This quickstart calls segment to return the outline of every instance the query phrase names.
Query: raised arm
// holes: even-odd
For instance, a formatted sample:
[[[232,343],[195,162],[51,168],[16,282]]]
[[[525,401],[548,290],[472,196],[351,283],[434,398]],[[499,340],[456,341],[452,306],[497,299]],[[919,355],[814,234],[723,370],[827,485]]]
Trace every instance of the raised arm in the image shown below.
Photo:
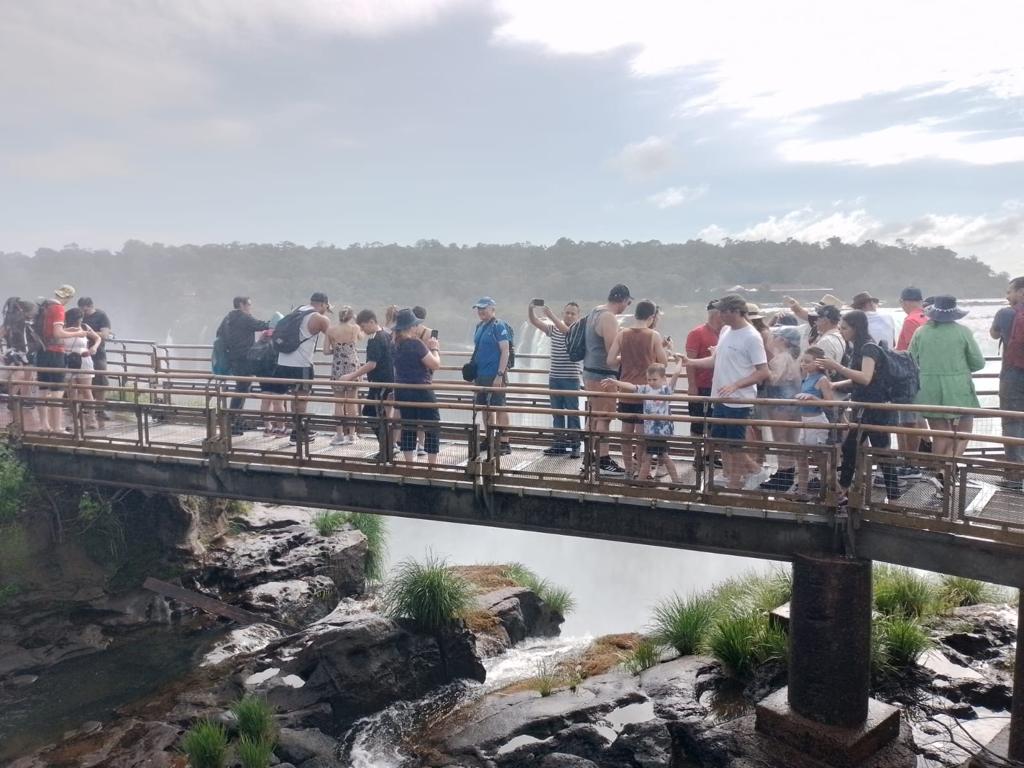
[[[544,334],[549,335],[551,331],[551,324],[537,317],[535,310],[535,306],[531,303],[528,307],[528,322]],[[543,309],[548,310],[546,306]]]
[[[565,322],[552,311],[551,308],[545,305],[544,310],[545,315],[557,329],[564,334],[569,332],[569,326],[565,324]]]

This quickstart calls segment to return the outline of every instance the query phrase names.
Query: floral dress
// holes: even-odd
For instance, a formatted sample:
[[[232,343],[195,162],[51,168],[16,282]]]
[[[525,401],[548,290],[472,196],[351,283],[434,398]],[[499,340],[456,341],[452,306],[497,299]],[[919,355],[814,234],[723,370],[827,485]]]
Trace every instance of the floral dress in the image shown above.
[[[334,343],[332,357],[331,378],[336,380],[345,375],[350,374],[357,370],[360,366],[357,349],[353,341]]]

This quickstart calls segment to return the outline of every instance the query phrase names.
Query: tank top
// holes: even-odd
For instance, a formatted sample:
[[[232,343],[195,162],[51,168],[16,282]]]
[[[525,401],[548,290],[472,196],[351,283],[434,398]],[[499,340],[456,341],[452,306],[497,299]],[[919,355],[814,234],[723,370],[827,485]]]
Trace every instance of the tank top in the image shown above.
[[[637,385],[644,385],[647,381],[647,369],[655,360],[652,345],[653,330],[645,327],[624,329],[621,333],[619,346],[620,352],[620,380]]]
[[[319,333],[311,334],[309,330],[309,322],[314,313],[310,312],[303,317],[300,326],[300,342],[296,351],[278,354],[278,365],[289,367],[306,368],[311,367],[313,353]],[[303,306],[302,310],[312,310],[312,306]]]
[[[66,354],[81,354],[88,350],[89,344],[87,337],[75,337],[63,339],[64,348]],[[81,370],[93,370],[93,362],[91,356],[81,357]]]
[[[609,310],[603,308],[596,308],[589,313],[585,330],[585,340],[586,352],[583,363],[584,377],[593,380],[617,375],[617,371],[609,369],[607,362],[607,350],[604,339],[597,330],[597,322],[601,315]]]
[[[804,378],[801,384],[800,393],[813,395],[819,398],[821,397],[821,393],[816,386],[819,380],[823,378],[824,374],[820,372],[815,372]],[[799,407],[801,415],[806,416],[811,416],[823,414],[823,410],[820,406],[812,405],[803,405]]]

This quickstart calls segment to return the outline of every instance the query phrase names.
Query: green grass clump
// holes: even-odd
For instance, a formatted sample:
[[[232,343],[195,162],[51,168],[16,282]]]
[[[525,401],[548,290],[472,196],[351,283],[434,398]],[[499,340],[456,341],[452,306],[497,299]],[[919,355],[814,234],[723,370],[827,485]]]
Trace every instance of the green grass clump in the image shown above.
[[[13,523],[26,501],[30,485],[28,471],[12,449],[7,444],[0,444],[0,527]]]
[[[438,631],[468,611],[472,604],[473,587],[469,582],[450,568],[444,560],[428,554],[423,563],[408,559],[398,564],[395,574],[386,584],[382,596],[386,612],[392,617],[411,619],[425,631]]]
[[[764,613],[755,611],[739,612],[727,612],[719,616],[708,637],[708,647],[711,653],[733,675],[742,679],[749,678],[758,666],[770,660],[786,658],[787,639],[783,629],[770,623]]]
[[[1004,591],[995,585],[963,577],[942,575],[937,588],[939,603],[945,607],[950,608],[1005,601],[1006,597]]]
[[[245,695],[234,703],[231,708],[237,720],[239,734],[243,737],[247,737],[254,742],[263,741],[273,745],[276,740],[276,731],[273,720],[273,712],[265,699],[250,695]]]
[[[662,652],[662,647],[652,639],[644,637],[631,652],[621,655],[621,663],[624,669],[633,675],[639,676],[644,671],[660,663]]]
[[[554,612],[564,617],[573,611],[577,603],[568,589],[555,585],[540,577],[533,571],[521,563],[512,563],[505,567],[501,574],[506,578],[515,583],[532,591]]]
[[[343,527],[347,521],[346,515],[342,512],[330,510],[319,510],[312,519],[312,523],[318,534],[325,537],[331,536]]]
[[[691,655],[703,649],[709,632],[719,611],[719,607],[712,595],[708,593],[681,598],[677,594],[659,604],[654,608],[653,636],[656,641],[672,647],[682,655]]]
[[[890,668],[902,668],[916,664],[920,657],[931,645],[931,641],[920,623],[914,618],[898,616],[892,616],[878,621],[880,649],[886,666]]]
[[[887,616],[898,616],[908,618],[922,618],[935,613],[939,606],[939,595],[933,580],[908,568],[876,564],[873,573],[873,587],[875,607],[881,613]]]
[[[367,540],[367,555],[365,563],[365,576],[371,581],[378,582],[382,581],[386,575],[386,565],[388,546],[388,531],[386,517],[365,513],[351,512],[346,520],[357,530],[364,534]]]
[[[778,567],[774,567],[767,573],[749,573],[727,580],[712,590],[712,595],[722,611],[742,614],[754,612],[768,613],[791,599],[792,579],[791,571]]]
[[[535,667],[535,675],[532,681],[533,687],[537,690],[541,697],[549,697],[557,688],[561,682],[561,678],[556,667],[548,659],[543,659],[538,661]]]
[[[236,752],[242,768],[269,768],[273,757],[274,743],[260,739],[255,739],[242,735],[236,746]]]
[[[182,742],[182,748],[188,757],[191,768],[223,768],[226,764],[228,749],[228,740],[224,727],[204,719],[192,726],[185,735]]]

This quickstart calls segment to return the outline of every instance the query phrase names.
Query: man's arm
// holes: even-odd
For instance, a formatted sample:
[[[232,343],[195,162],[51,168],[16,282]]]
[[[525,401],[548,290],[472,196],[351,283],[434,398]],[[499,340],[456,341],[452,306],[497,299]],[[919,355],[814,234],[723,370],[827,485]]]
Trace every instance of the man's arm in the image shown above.
[[[528,307],[528,322],[544,334],[549,335],[551,331],[551,324],[548,323],[537,317],[535,311],[535,306],[531,303]]]
[[[783,301],[794,315],[806,322],[808,319],[809,313],[795,298],[784,296]]]
[[[551,309],[551,308],[545,305],[544,309],[545,315],[558,330],[563,333],[568,333],[570,327],[564,323]]]
[[[343,381],[354,381],[359,379],[370,372],[376,369],[377,365],[376,361],[367,361],[354,371],[348,374],[344,374],[337,379]]]
[[[499,375],[507,373],[508,360],[509,356],[509,343],[506,339],[498,342],[499,352],[499,356],[498,371]]]
[[[735,382],[721,387],[719,395],[726,396],[730,395],[743,388],[758,384],[769,379],[770,373],[767,363],[762,363],[755,366],[755,371],[749,375]]]

